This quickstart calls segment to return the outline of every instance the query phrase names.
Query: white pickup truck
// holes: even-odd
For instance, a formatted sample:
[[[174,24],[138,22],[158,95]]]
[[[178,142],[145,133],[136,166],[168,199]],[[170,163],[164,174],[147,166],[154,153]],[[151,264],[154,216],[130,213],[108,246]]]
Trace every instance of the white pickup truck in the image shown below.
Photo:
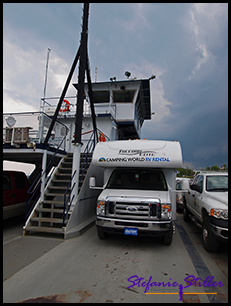
[[[228,173],[216,172],[202,172],[195,177],[191,186],[185,194],[186,201],[183,210],[184,221],[188,223],[191,219],[202,228],[202,237],[204,248],[210,252],[218,251],[219,239],[228,242]]]

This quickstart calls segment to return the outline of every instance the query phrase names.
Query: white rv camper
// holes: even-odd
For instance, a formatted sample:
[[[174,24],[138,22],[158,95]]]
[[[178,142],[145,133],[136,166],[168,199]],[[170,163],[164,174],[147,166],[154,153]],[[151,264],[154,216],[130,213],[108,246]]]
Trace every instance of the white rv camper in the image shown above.
[[[103,189],[97,200],[96,216],[96,224],[99,238],[103,239],[106,238],[108,233],[119,233],[127,235],[138,235],[163,236],[163,242],[168,245],[172,243],[173,226],[173,222],[176,212],[176,199],[174,191],[175,189],[175,170],[182,165],[182,154],[180,142],[166,141],[142,140],[126,140],[122,141],[101,142],[97,144],[93,156],[92,163],[98,167],[103,168],[104,178],[104,185],[100,187],[96,183],[103,178],[91,177],[89,183],[91,189]]]

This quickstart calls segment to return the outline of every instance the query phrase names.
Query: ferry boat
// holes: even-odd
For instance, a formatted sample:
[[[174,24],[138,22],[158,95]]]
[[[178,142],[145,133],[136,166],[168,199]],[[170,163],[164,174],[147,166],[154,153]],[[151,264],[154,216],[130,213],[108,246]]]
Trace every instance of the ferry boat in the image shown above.
[[[150,87],[150,79],[130,79],[119,81],[112,80],[108,82],[100,82],[92,83],[92,89],[97,129],[93,127],[89,96],[88,82],[84,84],[84,106],[82,118],[81,157],[77,171],[73,167],[73,155],[74,145],[73,140],[75,128],[76,108],[74,97],[65,97],[52,130],[48,143],[44,143],[45,138],[52,121],[57,105],[57,99],[42,98],[40,104],[40,111],[36,112],[8,113],[3,114],[3,160],[35,164],[35,168],[30,177],[31,187],[28,192],[25,218],[24,233],[36,232],[53,233],[59,234],[66,238],[78,235],[85,229],[94,222],[96,200],[100,191],[89,189],[89,178],[97,174],[97,168],[91,165],[91,158],[97,141],[109,141],[135,139],[139,139],[141,135],[141,129],[145,120],[151,120]],[[78,93],[78,83],[73,85]]]

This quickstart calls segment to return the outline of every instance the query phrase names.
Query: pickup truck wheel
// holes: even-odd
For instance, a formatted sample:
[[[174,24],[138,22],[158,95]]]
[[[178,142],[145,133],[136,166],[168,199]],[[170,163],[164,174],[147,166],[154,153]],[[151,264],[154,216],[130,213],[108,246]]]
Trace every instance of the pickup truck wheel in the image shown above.
[[[98,237],[101,239],[106,239],[108,235],[107,233],[100,228],[97,228]]]
[[[219,242],[214,235],[212,231],[208,217],[207,216],[203,219],[202,228],[202,235],[203,245],[205,249],[209,252],[215,252],[217,251],[219,246]]]
[[[186,204],[185,202],[183,209],[183,218],[185,222],[190,222],[191,218],[190,220],[189,214],[189,211],[186,206]]]
[[[165,245],[171,245],[172,241],[173,233],[173,229],[172,226],[169,234],[162,237],[162,240]]]

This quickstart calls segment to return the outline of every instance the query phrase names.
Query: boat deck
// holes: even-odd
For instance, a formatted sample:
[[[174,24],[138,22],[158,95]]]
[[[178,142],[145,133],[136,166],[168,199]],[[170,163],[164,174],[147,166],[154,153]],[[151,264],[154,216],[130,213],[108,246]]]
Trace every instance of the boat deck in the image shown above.
[[[171,246],[163,245],[161,239],[157,238],[112,235],[106,240],[99,240],[97,236],[96,227],[92,227],[80,236],[66,240],[61,239],[55,236],[45,236],[41,234],[22,236],[22,221],[9,221],[4,223],[3,242],[4,266],[3,273],[3,301],[8,303],[15,302],[96,302],[105,303],[116,302],[120,303],[129,302],[153,302],[158,303],[179,302],[179,287],[150,287],[148,293],[156,294],[145,294],[145,284],[152,276],[152,282],[177,283],[186,286],[185,278],[189,276],[199,277],[204,281],[207,276],[214,276],[213,282],[222,282],[223,287],[202,287],[197,281],[197,286],[192,286],[183,290],[182,303],[209,302],[228,303],[228,245],[222,243],[218,252],[214,253],[209,253],[204,250],[201,238],[201,231],[194,223],[186,224],[183,220],[182,214],[177,213],[177,219],[175,223],[176,229]],[[136,285],[128,289],[133,283],[127,279],[135,275],[140,278],[144,278],[141,282],[142,286]]]

